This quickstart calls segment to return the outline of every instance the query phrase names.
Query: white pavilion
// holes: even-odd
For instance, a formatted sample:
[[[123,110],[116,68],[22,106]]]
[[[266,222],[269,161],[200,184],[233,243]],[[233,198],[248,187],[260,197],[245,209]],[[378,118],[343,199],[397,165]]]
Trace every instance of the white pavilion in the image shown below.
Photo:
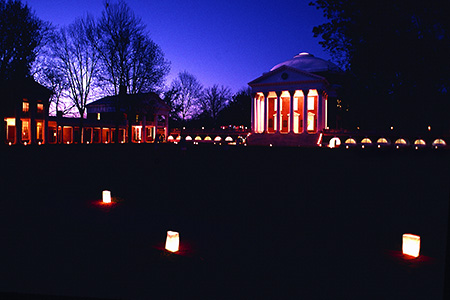
[[[315,57],[309,53],[303,52],[291,59],[275,66],[269,71],[248,84],[252,89],[252,112],[251,116],[252,132],[248,139],[248,144],[259,145],[313,146],[318,144],[323,130],[328,128],[327,119],[329,97],[336,97],[336,91],[326,78],[342,73],[341,69],[331,62]]]

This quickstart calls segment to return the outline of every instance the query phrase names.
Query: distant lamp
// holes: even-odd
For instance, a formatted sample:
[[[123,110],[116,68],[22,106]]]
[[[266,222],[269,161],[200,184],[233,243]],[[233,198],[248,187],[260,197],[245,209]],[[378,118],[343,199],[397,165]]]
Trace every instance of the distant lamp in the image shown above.
[[[171,231],[167,231],[167,236],[166,240],[165,249],[172,252],[177,252],[179,249],[179,233],[177,232]]]
[[[403,234],[403,239],[402,248],[403,254],[415,257],[419,257],[420,247],[420,236],[411,234]]]
[[[428,131],[431,131],[431,126],[428,126]]]
[[[107,190],[104,190],[102,193],[102,199],[103,203],[111,203],[111,192]]]

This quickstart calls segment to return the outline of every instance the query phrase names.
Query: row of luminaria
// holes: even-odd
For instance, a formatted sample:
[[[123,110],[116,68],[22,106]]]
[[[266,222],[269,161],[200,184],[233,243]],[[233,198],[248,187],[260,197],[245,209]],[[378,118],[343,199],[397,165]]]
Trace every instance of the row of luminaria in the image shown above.
[[[209,141],[220,142],[222,141],[222,137],[220,136],[216,136],[213,140],[210,136],[206,136],[203,140],[201,136],[196,136],[194,139],[189,135],[185,137],[185,141]],[[181,136],[179,136],[175,139],[171,134],[168,138],[168,141],[171,142],[175,141],[179,141],[181,140]],[[224,140],[226,142],[232,142],[234,141],[232,137],[231,136],[227,136]]]
[[[359,142],[363,148],[366,146],[371,146],[375,144],[380,148],[383,146],[388,146],[392,144],[387,138],[381,138],[377,139],[375,143],[369,138],[364,138]],[[341,139],[338,137],[334,137],[329,141],[328,146],[330,148],[338,148],[341,144]],[[397,148],[411,145],[407,139],[400,138],[395,140],[394,144]],[[431,144],[431,146],[436,148],[440,147],[444,147],[448,144],[442,139],[435,139]],[[355,146],[359,143],[353,138],[347,138],[344,143],[347,149],[350,146]],[[415,148],[427,146],[427,143],[422,139],[416,139],[413,144]]]

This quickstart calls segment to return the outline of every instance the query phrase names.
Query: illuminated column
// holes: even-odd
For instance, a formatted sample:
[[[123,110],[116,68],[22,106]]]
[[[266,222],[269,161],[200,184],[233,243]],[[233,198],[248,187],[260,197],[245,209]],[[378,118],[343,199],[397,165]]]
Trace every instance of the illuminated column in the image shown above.
[[[146,116],[147,115],[143,114],[142,123],[142,142],[144,143],[148,142],[146,140]]]
[[[277,101],[277,112],[276,129],[276,133],[280,133],[281,129],[281,93],[279,90],[277,93],[276,91]]]
[[[252,132],[256,132],[255,119],[255,107],[256,97],[256,93],[253,93],[251,99],[252,99],[251,108],[251,130]]]
[[[294,131],[294,100],[295,90],[293,91],[289,91],[290,97],[290,109],[289,126],[289,133],[293,133]]]
[[[268,99],[269,93],[267,92],[265,93],[264,94],[264,111],[263,109],[264,117],[264,132],[267,133],[268,131]]]
[[[324,113],[323,108],[323,90],[318,90],[318,110],[317,108],[318,114],[318,125],[317,132],[319,132],[323,130]]]
[[[303,90],[304,99],[303,104],[303,128],[302,133],[307,133],[307,129],[308,115],[308,104],[307,106],[308,98],[308,94],[309,90]]]
[[[164,139],[166,142],[169,134],[169,122],[168,124],[169,120],[169,115],[167,115],[169,114],[165,115],[165,139]]]

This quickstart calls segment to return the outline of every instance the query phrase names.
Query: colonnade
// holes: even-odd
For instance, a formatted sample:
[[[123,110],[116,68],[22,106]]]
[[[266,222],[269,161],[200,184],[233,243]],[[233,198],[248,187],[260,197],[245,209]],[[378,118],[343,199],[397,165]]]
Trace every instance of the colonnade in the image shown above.
[[[323,90],[309,89],[297,90],[261,92],[254,93],[252,96],[252,110],[251,114],[252,120],[252,132],[259,133],[294,133],[298,134],[305,133],[315,133],[320,132],[327,127],[327,95]]]

